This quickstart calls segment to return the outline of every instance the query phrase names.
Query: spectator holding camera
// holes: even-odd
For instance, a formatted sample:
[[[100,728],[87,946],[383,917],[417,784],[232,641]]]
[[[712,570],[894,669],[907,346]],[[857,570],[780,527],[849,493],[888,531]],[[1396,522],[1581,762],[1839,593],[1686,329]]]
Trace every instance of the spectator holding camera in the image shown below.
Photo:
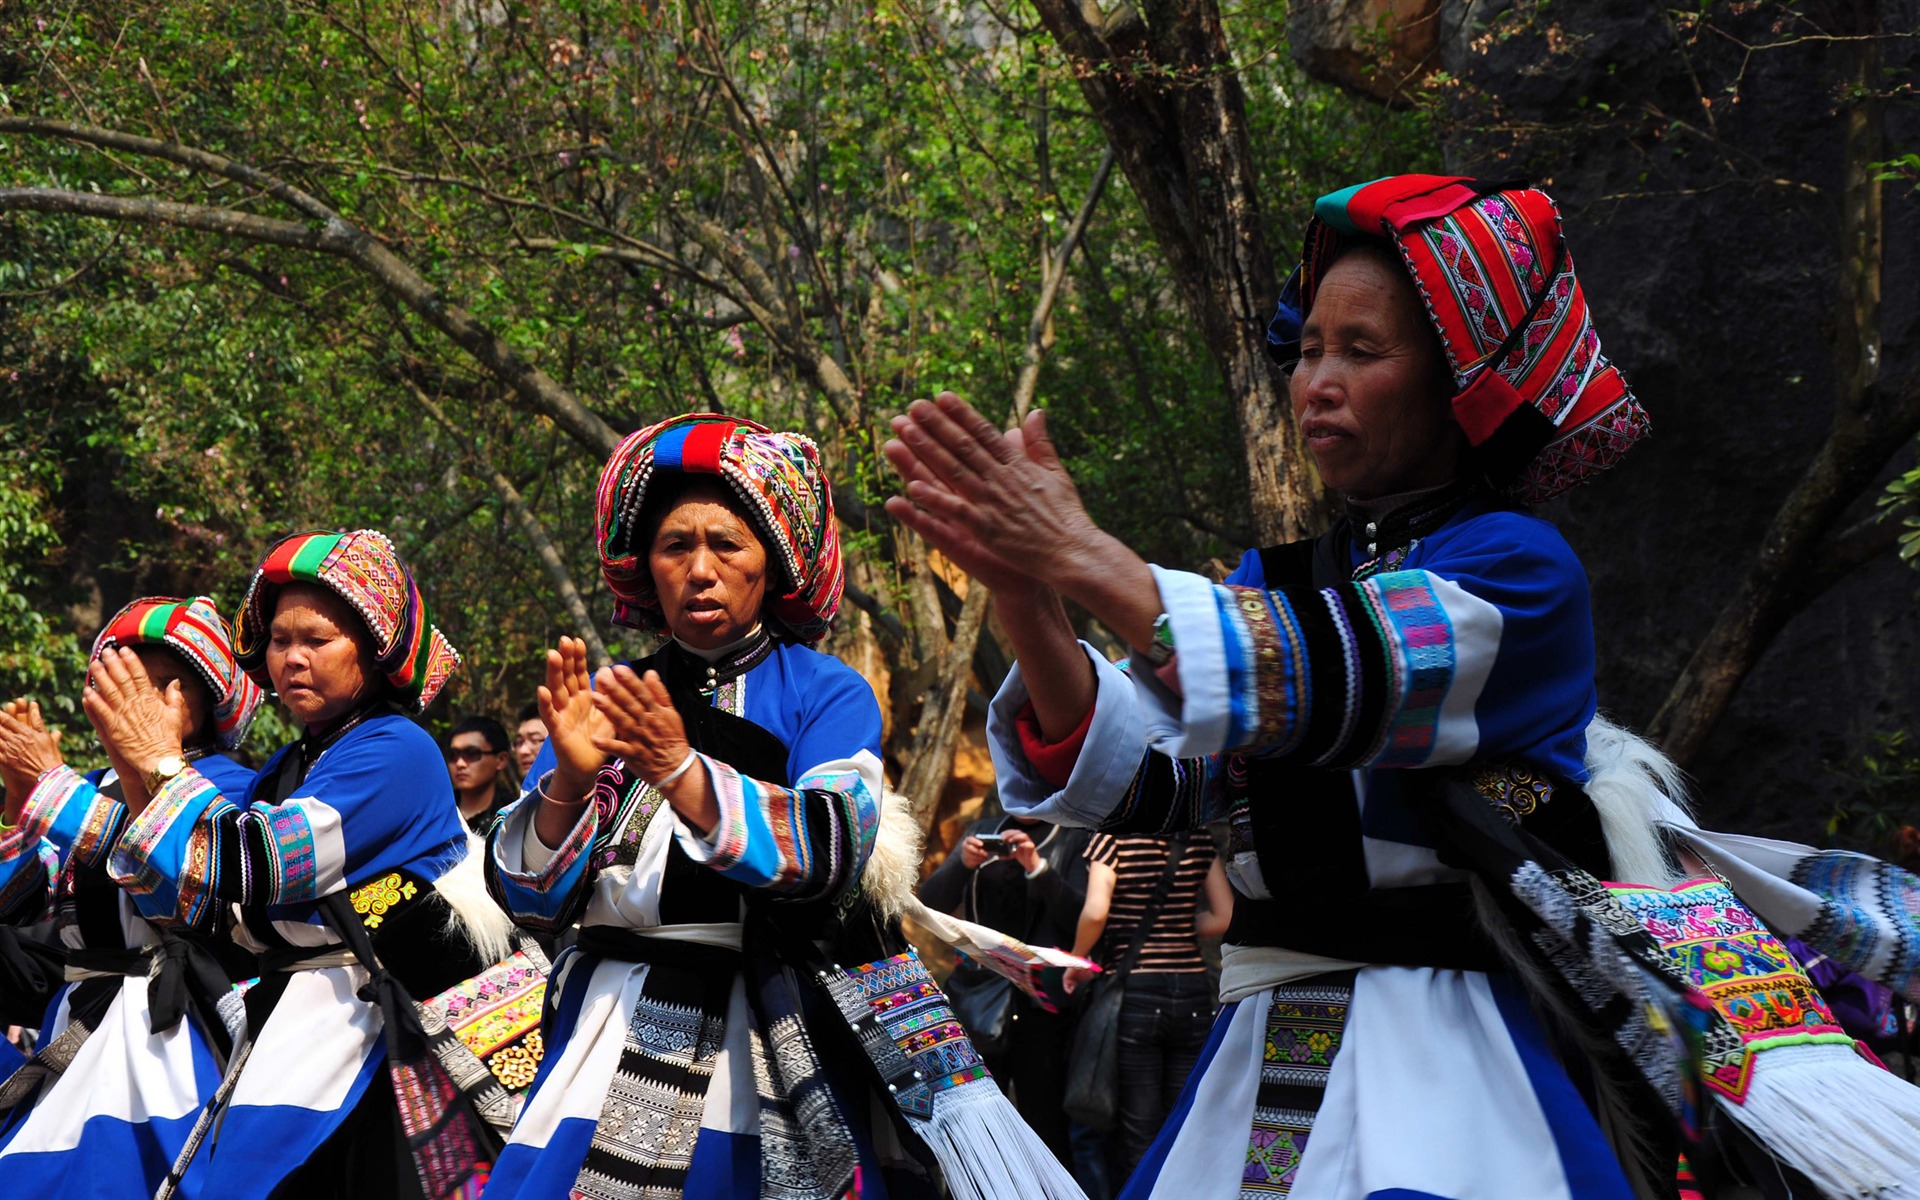
[[[997,929],[1032,944],[1063,948],[1071,944],[1086,891],[1088,832],[1031,820],[998,815],[974,823],[956,849],[919,887],[920,898],[931,908]],[[1063,1099],[1072,1020],[1066,1013],[1049,1013],[999,976],[971,963],[962,963],[946,984],[958,1015],[997,1080],[1007,1088],[1019,1112],[1063,1162],[1072,1162]]]

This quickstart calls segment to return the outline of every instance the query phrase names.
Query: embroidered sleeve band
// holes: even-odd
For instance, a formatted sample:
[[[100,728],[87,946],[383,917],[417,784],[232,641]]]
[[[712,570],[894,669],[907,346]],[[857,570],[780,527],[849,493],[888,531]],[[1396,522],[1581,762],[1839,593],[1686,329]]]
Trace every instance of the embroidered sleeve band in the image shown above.
[[[549,849],[539,842],[534,830],[542,783],[502,812],[490,834],[484,872],[491,895],[518,924],[541,931],[558,931],[578,916],[579,902],[591,877],[589,850],[598,834],[601,804],[597,801],[585,804],[581,815],[558,848]]]
[[[89,797],[97,796],[97,789],[71,768],[63,764],[42,774],[22,810],[20,823],[0,830],[0,863],[11,863],[20,859],[37,858],[40,853],[40,842],[51,835],[55,825],[75,802],[84,807]]]
[[[342,885],[342,865],[337,851],[339,814],[311,797],[273,806],[238,807],[203,776],[190,768],[164,785],[137,819],[133,820],[108,858],[109,874],[129,892],[142,915],[161,925],[209,928],[223,900],[245,905],[277,904],[311,900]]]
[[[729,766],[702,755],[720,806],[720,819],[707,837],[701,838],[683,825],[678,836],[681,846],[692,858],[743,884],[804,899],[841,894],[856,881],[872,849],[880,814],[879,793],[869,775],[877,777],[878,763],[864,764],[856,760],[824,764],[805,773],[794,788],[783,788],[742,775]]]
[[[1135,680],[1150,709],[1149,735],[1156,748],[1180,758],[1238,750],[1324,767],[1413,767],[1466,760],[1480,741],[1473,711],[1500,644],[1503,615],[1494,605],[1427,571],[1391,572],[1325,589],[1212,585],[1199,577],[1155,568],[1179,647],[1179,697],[1148,677]]]

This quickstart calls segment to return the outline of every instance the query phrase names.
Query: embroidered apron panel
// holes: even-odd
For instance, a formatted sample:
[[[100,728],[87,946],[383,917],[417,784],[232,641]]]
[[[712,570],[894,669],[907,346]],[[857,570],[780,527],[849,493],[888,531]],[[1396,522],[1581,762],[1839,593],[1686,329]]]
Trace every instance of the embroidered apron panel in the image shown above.
[[[1261,1071],[1240,1194],[1242,1200],[1258,1200],[1289,1195],[1326,1089],[1332,1065],[1340,1047],[1352,995],[1354,972],[1343,972],[1273,989],[1265,1034]]]
[[[1673,890],[1611,883],[1608,888],[1683,971],[1689,988],[1706,997],[1740,1036],[1740,1052],[1708,1060],[1705,1083],[1739,1103],[1751,1083],[1753,1054],[1778,1045],[1832,1042],[1853,1045],[1853,1039],[1839,1025],[1826,1002],[1784,944],[1734,894],[1725,881],[1715,878],[1690,881]]]

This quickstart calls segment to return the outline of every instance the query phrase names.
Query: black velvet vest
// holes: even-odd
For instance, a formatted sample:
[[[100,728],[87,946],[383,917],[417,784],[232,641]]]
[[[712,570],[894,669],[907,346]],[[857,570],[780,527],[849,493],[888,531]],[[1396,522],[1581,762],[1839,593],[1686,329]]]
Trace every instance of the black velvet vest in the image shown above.
[[[1481,931],[1469,886],[1464,880],[1405,887],[1373,887],[1365,861],[1361,809],[1350,770],[1304,766],[1289,760],[1231,756],[1225,765],[1227,797],[1246,814],[1235,836],[1249,839],[1271,899],[1237,897],[1227,943],[1272,946],[1325,957],[1374,964],[1480,970],[1500,969],[1500,957]],[[1476,761],[1464,765],[1401,771],[1398,776],[1407,801],[1447,865],[1462,865],[1451,852],[1437,799],[1439,790],[1462,776],[1472,779],[1493,805],[1500,790],[1527,779],[1547,802],[1503,809],[1526,829],[1601,878],[1610,874],[1597,809],[1575,782],[1546,776],[1531,764]],[[1326,536],[1261,550],[1266,588],[1329,588],[1350,583],[1351,537],[1344,521]],[[1338,714],[1314,715],[1310,720],[1338,720]],[[1317,741],[1310,725],[1304,744]]]

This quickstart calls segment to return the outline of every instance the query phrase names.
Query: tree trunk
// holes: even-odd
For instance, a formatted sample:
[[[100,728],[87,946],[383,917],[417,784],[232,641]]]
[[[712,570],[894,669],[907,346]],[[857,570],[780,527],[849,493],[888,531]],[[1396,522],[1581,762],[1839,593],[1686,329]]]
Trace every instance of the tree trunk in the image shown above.
[[[1070,62],[1082,91],[1142,206],[1187,310],[1222,376],[1244,440],[1251,507],[1258,536],[1269,543],[1303,538],[1323,528],[1331,511],[1290,412],[1284,380],[1266,354],[1264,329],[1280,288],[1263,230],[1241,85],[1229,52],[1216,0],[1151,0],[1143,18],[1124,3],[1103,21],[1090,0],[1035,0],[1037,10]]]

